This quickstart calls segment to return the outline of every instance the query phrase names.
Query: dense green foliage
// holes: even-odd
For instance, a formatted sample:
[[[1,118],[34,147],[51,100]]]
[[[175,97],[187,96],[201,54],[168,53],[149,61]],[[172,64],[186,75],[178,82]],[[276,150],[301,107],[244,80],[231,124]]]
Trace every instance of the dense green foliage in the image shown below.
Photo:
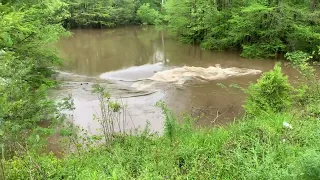
[[[288,77],[283,75],[281,71],[281,68],[279,64],[277,64],[274,69],[274,70],[263,74],[256,84],[251,84],[246,91],[248,95],[244,107],[247,113],[253,115],[257,115],[261,113],[282,112],[287,109],[290,109],[292,102],[293,87],[288,83]]]
[[[159,14],[158,10],[160,9],[161,5],[161,1],[157,0],[131,1],[133,0],[68,0],[63,0],[67,5],[66,11],[69,12],[68,17],[64,21],[65,26],[73,28],[80,27],[91,27],[95,28],[108,27],[113,27],[123,25],[127,25],[140,24],[140,22],[146,23],[153,24],[154,20],[151,23],[150,18],[154,18]],[[146,2],[148,5],[146,14],[141,16],[139,14],[137,17],[137,11],[139,8],[146,9]],[[144,22],[147,18],[149,22]]]
[[[0,4],[1,13],[0,14],[0,52],[0,115],[0,145],[6,149],[6,154],[10,153],[18,143],[25,145],[32,141],[39,140],[40,134],[48,134],[47,129],[37,128],[37,123],[44,120],[48,120],[55,115],[55,106],[47,97],[47,92],[48,88],[53,86],[54,82],[49,79],[52,71],[49,67],[59,63],[59,59],[50,43],[57,41],[61,35],[66,32],[60,24],[60,17],[56,12],[63,5],[58,0],[54,4],[49,1],[34,4],[30,3],[24,4],[23,8],[20,8],[21,4],[17,3],[12,3]],[[29,137],[25,134],[34,135]]]
[[[290,61],[293,67],[295,68],[303,75],[301,80],[299,80],[303,82],[297,82],[300,86],[297,101],[299,105],[303,107],[303,111],[304,111],[311,116],[320,118],[320,87],[319,78],[313,67],[309,65],[310,61],[313,58],[305,52],[298,51],[296,52],[288,53],[286,54],[286,58]]]
[[[145,3],[147,4],[143,4],[137,11],[137,16],[141,21],[144,24],[157,24],[160,20],[161,17],[160,16],[159,12],[154,9],[151,8],[149,3]]]
[[[320,21],[319,0],[313,0],[309,1],[283,0],[277,1],[255,0],[229,1],[225,0],[218,1],[198,0],[200,1],[180,0],[168,0],[166,6],[167,19],[169,28],[185,42],[201,44],[202,48],[223,50],[226,49],[243,49],[242,55],[246,57],[276,57],[278,53],[300,50],[310,53],[317,51],[320,44]]]

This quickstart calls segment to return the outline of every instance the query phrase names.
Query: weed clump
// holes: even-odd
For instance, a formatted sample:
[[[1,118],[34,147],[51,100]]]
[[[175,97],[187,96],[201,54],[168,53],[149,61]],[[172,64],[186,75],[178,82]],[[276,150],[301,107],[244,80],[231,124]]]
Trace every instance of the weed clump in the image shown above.
[[[288,81],[288,77],[282,74],[280,65],[276,64],[273,70],[269,72],[263,74],[256,84],[251,84],[246,91],[247,97],[244,107],[246,112],[250,115],[258,115],[264,112],[266,113],[271,112],[282,112],[286,110],[291,107],[293,99],[292,94],[293,88]]]
[[[302,177],[300,178],[311,180],[316,180],[320,179],[320,157],[319,152],[313,151],[308,151],[304,156],[301,162],[302,170],[302,174],[301,172]]]

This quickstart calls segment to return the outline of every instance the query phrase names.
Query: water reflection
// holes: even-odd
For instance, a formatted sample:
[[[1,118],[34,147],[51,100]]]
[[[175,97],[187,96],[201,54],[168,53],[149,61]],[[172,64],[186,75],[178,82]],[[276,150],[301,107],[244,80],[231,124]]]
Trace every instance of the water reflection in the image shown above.
[[[74,30],[72,37],[61,40],[58,45],[62,49],[61,53],[63,57],[69,60],[64,67],[67,70],[73,71],[80,74],[91,75],[98,75],[105,72],[122,69],[133,66],[138,66],[149,63],[155,63],[163,60],[164,54],[162,49],[157,40],[158,32],[150,29],[149,28],[143,29],[133,27],[129,28],[123,28],[104,31],[100,30]]]

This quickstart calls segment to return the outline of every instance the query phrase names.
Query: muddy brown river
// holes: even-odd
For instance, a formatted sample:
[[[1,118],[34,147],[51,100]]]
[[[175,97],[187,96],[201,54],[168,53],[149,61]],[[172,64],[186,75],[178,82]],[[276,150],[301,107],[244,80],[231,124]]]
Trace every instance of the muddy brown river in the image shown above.
[[[75,123],[95,134],[99,128],[99,123],[93,120],[93,114],[99,114],[99,105],[97,96],[91,93],[91,86],[97,82],[103,84],[114,98],[120,98],[122,102],[128,105],[128,119],[125,128],[129,129],[146,126],[146,121],[150,122],[151,131],[162,131],[164,119],[160,109],[154,105],[161,100],[165,101],[178,117],[186,113],[196,116],[203,113],[197,124],[202,126],[220,125],[232,121],[242,114],[242,105],[246,96],[240,90],[227,87],[232,84],[237,84],[242,87],[247,87],[250,82],[254,82],[260,77],[261,73],[272,69],[276,61],[265,59],[245,59],[240,57],[238,52],[219,52],[207,50],[203,50],[198,46],[181,43],[164,31],[159,31],[152,27],[124,27],[105,30],[72,30],[72,36],[61,40],[58,44],[62,56],[67,60],[61,69],[59,79],[63,82],[61,88],[55,92],[58,98],[64,97],[68,94],[72,94],[76,108],[72,115]],[[289,67],[283,65],[283,72],[291,77],[297,76],[296,71]],[[223,88],[222,84],[228,88]]]

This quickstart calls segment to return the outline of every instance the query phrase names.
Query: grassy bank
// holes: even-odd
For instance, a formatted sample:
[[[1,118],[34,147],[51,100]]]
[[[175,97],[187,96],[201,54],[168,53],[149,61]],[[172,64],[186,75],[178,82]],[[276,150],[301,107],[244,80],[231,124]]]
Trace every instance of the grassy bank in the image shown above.
[[[30,154],[22,158],[13,159],[5,163],[7,179],[27,179],[31,177],[35,179],[133,179],[310,179],[320,179],[320,140],[319,136],[320,122],[317,118],[306,118],[298,115],[284,114],[266,114],[261,116],[248,119],[243,119],[234,124],[223,127],[195,130],[187,123],[180,125],[174,123],[173,116],[167,116],[167,122],[172,122],[166,125],[166,132],[164,136],[153,135],[146,132],[138,136],[118,137],[111,146],[97,148],[78,154],[74,154],[61,159],[51,156],[39,156]],[[283,122],[291,123],[292,129],[284,127]],[[166,114],[170,113],[167,109]]]

